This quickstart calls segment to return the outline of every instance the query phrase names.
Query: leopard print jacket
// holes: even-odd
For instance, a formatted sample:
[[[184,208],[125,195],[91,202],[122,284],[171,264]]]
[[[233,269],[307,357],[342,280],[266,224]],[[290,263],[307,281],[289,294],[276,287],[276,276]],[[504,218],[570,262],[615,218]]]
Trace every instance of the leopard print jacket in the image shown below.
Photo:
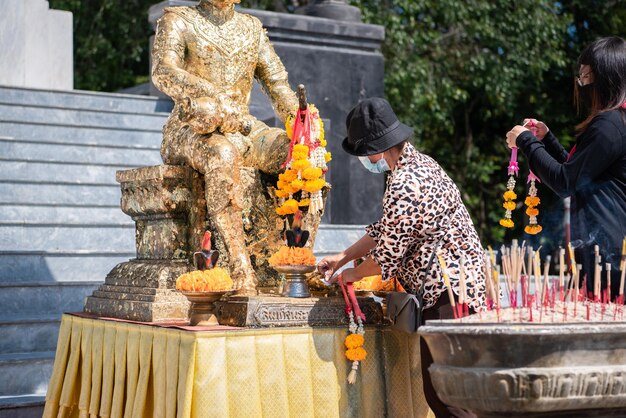
[[[393,171],[388,177],[383,202],[383,215],[380,220],[366,227],[366,232],[377,244],[369,253],[381,268],[384,281],[395,277],[408,292],[416,293],[424,285],[424,308],[432,307],[446,289],[436,255],[429,271],[426,271],[431,254],[439,248],[446,263],[451,285],[457,296],[459,292],[459,267],[461,256],[465,259],[467,302],[474,309],[483,308],[485,301],[485,268],[484,251],[470,217],[463,203],[458,189],[455,184],[434,159],[418,151],[407,142]]]

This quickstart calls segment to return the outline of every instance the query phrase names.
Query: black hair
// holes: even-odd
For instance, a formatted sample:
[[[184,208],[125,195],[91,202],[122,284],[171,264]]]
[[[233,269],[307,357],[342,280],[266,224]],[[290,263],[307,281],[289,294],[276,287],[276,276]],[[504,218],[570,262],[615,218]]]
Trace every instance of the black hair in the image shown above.
[[[578,65],[589,65],[593,76],[591,95],[591,107],[589,115],[576,128],[579,133],[585,130],[593,118],[600,113],[620,108],[626,101],[626,41],[619,37],[613,36],[599,39],[588,45],[582,52],[578,59]],[[581,100],[578,84],[575,90],[575,97],[578,108]]]

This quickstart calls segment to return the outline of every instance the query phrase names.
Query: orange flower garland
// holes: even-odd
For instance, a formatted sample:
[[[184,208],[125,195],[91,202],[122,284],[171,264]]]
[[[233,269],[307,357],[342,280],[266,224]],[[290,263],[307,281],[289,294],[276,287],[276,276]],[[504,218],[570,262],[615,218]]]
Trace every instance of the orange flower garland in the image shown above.
[[[540,199],[537,195],[537,189],[535,184],[535,180],[533,177],[530,182],[530,186],[527,198],[525,199],[525,203],[527,207],[526,213],[529,217],[529,224],[524,229],[525,232],[531,235],[535,235],[542,231],[542,226],[538,224],[537,217],[539,212],[537,207],[540,203]]]
[[[349,328],[350,334],[345,339],[344,344],[346,348],[345,357],[352,362],[352,367],[347,379],[349,384],[354,384],[356,381],[356,375],[358,368],[360,362],[366,359],[367,353],[363,346],[365,341],[364,338],[364,328],[363,319],[357,315],[355,320],[355,315],[352,309],[348,313],[349,319]]]
[[[515,179],[513,175],[511,175],[507,183],[507,191],[503,194],[504,200],[503,206],[506,210],[505,215],[499,222],[501,226],[508,228],[514,228],[514,223],[512,219],[512,211],[516,208],[515,200],[517,196],[513,190],[515,186]]]
[[[323,122],[319,115],[318,109],[310,103],[309,108],[311,124],[311,136],[308,140],[309,146],[303,143],[305,138],[297,138],[294,145],[284,173],[280,174],[275,194],[279,199],[279,205],[275,212],[282,216],[294,214],[302,207],[308,207],[312,212],[323,211],[322,189],[327,186],[325,179],[325,174],[328,169],[327,163],[332,159],[331,154],[324,149],[327,144],[324,135]],[[285,120],[286,132],[293,144],[293,137],[296,120],[296,111]],[[295,193],[300,193],[300,198],[294,197]]]
[[[540,200],[537,194],[536,182],[541,180],[530,170],[528,177],[528,181],[530,185],[527,198],[524,200],[527,207],[526,213],[529,217],[529,224],[524,229],[525,232],[531,235],[539,234],[542,230],[542,226],[537,223],[537,218],[539,211],[536,207],[540,204]],[[525,124],[533,135],[539,137],[537,121],[532,119]]]

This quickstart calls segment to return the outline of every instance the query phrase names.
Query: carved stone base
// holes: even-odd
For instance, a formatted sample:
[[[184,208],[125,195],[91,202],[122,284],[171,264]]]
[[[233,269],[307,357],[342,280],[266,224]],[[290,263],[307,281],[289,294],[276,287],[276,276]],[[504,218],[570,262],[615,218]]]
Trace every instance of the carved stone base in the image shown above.
[[[224,325],[246,327],[277,327],[300,326],[335,326],[348,323],[345,311],[345,304],[343,298],[339,297],[305,298],[291,298],[276,296],[233,296],[229,300],[216,303],[216,311],[220,324]],[[383,323],[383,315],[381,305],[370,298],[359,298],[359,304],[367,318],[366,325],[378,325]]]
[[[144,322],[163,322],[181,320],[186,322],[189,318],[190,302],[181,294],[175,290],[175,280],[181,274],[189,271],[190,266],[187,261],[163,260],[132,260],[128,262],[118,264],[107,276],[104,283],[93,294],[87,298],[84,311],[100,316],[121,318]]]

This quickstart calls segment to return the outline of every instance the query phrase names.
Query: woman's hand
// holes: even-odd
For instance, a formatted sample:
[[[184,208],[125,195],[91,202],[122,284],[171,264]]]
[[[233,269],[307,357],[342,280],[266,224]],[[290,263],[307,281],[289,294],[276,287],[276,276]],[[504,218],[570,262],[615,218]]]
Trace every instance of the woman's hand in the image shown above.
[[[523,132],[528,131],[528,129],[522,126],[518,125],[515,125],[506,135],[506,139],[508,147],[512,149],[517,147],[516,142],[518,136]]]
[[[327,282],[331,282],[330,281],[336,271],[341,267],[341,262],[343,258],[343,254],[337,254],[323,258],[317,265],[318,272],[322,274]],[[333,280],[334,283],[337,280]]]
[[[529,122],[534,122],[535,128],[537,132],[536,133],[536,137],[540,140],[542,140],[549,131],[549,129],[545,123],[541,121],[534,119],[526,118],[528,119],[524,119],[523,124],[524,125],[526,126]]]

